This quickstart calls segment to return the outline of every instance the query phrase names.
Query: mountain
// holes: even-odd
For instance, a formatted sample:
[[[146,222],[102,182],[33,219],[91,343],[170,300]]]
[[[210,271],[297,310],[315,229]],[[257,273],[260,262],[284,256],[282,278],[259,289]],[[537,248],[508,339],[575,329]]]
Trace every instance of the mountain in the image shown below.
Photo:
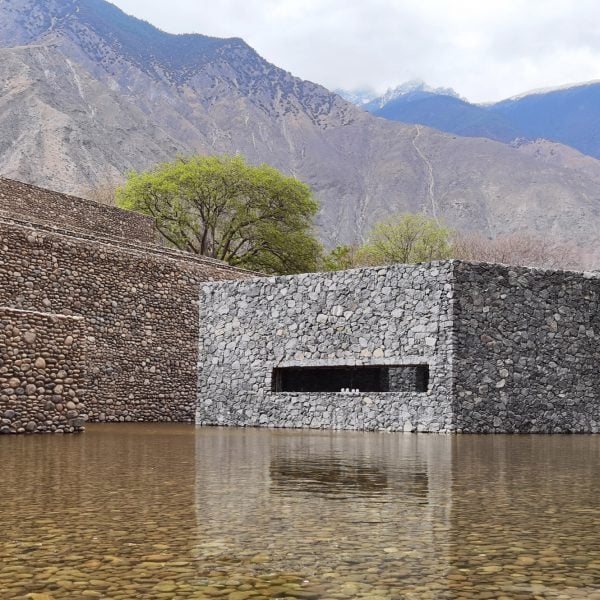
[[[483,137],[505,143],[524,136],[523,132],[511,122],[510,118],[493,111],[488,107],[470,103],[451,88],[440,87],[436,88],[430,86],[421,80],[412,80],[394,88],[390,88],[386,93],[367,102],[355,103],[374,115],[390,120],[423,125],[457,135],[471,137]]]
[[[437,96],[450,97],[458,99],[461,97],[451,88],[440,87],[436,88],[430,86],[422,80],[416,79],[404,83],[393,88],[389,88],[382,96],[372,98],[366,105],[366,109],[373,112],[403,98],[417,97],[422,96]]]
[[[0,174],[76,194],[107,181],[120,181],[130,169],[144,169],[182,153],[244,153],[251,162],[266,162],[309,183],[322,205],[317,224],[327,245],[360,240],[372,222],[396,211],[423,211],[444,219],[453,227],[492,235],[525,230],[593,246],[600,223],[600,162],[571,153],[547,149],[536,151],[479,138],[461,137],[420,126],[394,122],[373,116],[319,85],[299,79],[263,59],[241,39],[219,39],[198,35],[171,35],[129,16],[104,0],[0,0]]]
[[[565,144],[593,157],[600,158],[600,82],[592,82],[530,92],[493,104],[479,105],[468,102],[450,88],[432,88],[419,81],[406,83],[377,97],[369,96],[370,100],[355,101],[352,95],[347,93],[346,97],[372,114],[391,120],[422,125],[463,136],[482,137],[507,143],[520,138],[529,140],[544,139]]]
[[[520,130],[522,136],[530,138],[543,138],[571,146],[588,155],[600,158],[600,81],[561,88],[533,92],[500,102],[490,107],[491,112],[507,120]]]
[[[358,106],[363,106],[368,104],[379,97],[376,91],[371,88],[361,88],[353,90],[335,89],[334,92],[349,102]]]
[[[484,107],[477,106],[455,96],[423,91],[415,91],[397,97],[387,101],[383,98],[367,103],[364,108],[373,114],[390,120],[421,124],[447,132],[463,136],[478,137],[483,137],[503,142],[508,142],[522,135],[520,131],[510,121],[501,114],[497,114]]]

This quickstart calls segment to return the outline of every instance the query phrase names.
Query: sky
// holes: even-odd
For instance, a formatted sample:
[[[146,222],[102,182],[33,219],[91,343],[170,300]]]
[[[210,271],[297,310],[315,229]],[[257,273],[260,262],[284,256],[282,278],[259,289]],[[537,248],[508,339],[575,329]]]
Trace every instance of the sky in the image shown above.
[[[592,0],[169,0],[112,0],[120,9],[172,33],[199,33],[220,37],[241,37],[266,59],[298,76],[334,89],[374,88],[378,93],[412,79],[421,79],[433,86],[452,87],[461,95],[475,102],[495,101],[535,89],[600,79],[600,1]]]

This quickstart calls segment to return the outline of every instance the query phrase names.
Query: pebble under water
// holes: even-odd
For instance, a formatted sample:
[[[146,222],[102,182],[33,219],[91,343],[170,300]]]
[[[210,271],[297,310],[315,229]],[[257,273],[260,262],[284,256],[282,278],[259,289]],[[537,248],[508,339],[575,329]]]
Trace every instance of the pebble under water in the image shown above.
[[[0,598],[58,599],[111,598],[262,600],[269,598],[326,599],[581,599],[600,600],[600,436],[476,436],[197,428],[185,425],[123,425],[92,425],[79,436],[0,437]]]

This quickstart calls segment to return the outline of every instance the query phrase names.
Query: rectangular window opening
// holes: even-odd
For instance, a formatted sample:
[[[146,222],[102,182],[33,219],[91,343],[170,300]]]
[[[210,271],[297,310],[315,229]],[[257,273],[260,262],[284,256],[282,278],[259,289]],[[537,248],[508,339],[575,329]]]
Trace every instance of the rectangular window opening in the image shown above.
[[[387,365],[383,366],[347,366],[325,367],[286,367],[273,369],[272,378],[272,392],[340,392],[344,390],[357,390],[361,392],[416,392],[423,393],[428,391],[430,375],[428,365]]]

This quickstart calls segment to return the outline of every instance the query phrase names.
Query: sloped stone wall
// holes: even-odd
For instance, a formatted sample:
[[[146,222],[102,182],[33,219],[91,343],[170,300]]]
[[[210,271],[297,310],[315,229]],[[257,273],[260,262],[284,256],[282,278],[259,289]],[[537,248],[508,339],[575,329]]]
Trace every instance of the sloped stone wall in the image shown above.
[[[456,337],[454,364],[455,382],[453,409],[457,430],[467,432],[600,432],[600,280],[598,274],[543,270],[487,264],[475,264],[456,262],[454,266],[454,288],[456,299],[454,322]]]
[[[199,389],[196,423],[213,425],[291,427],[408,431],[451,431],[453,427],[451,408],[452,359],[451,282],[452,264],[434,264],[428,265],[397,265],[392,267],[261,279],[247,282],[212,283],[202,286],[200,310]],[[407,365],[426,364],[430,366],[430,384],[427,392],[362,393],[355,396],[338,393],[275,392],[271,389],[273,368],[297,366]]]
[[[0,304],[17,309],[84,317],[89,366],[85,386],[88,391],[86,407],[90,421],[169,421],[192,422],[194,418],[197,380],[198,290],[201,283],[213,279],[230,279],[253,277],[250,273],[220,263],[158,248],[87,237],[82,239],[73,234],[53,232],[34,225],[18,224],[0,219]]]
[[[148,243],[152,243],[158,238],[153,219],[140,214],[110,206],[41,188],[6,178],[0,177],[0,211],[11,217],[21,217],[26,220],[57,225],[73,230],[80,230],[99,236],[104,235]]]
[[[82,318],[16,310],[0,307],[0,434],[33,433],[71,433],[81,431],[85,422],[84,387],[86,366],[85,343],[85,326]]]

